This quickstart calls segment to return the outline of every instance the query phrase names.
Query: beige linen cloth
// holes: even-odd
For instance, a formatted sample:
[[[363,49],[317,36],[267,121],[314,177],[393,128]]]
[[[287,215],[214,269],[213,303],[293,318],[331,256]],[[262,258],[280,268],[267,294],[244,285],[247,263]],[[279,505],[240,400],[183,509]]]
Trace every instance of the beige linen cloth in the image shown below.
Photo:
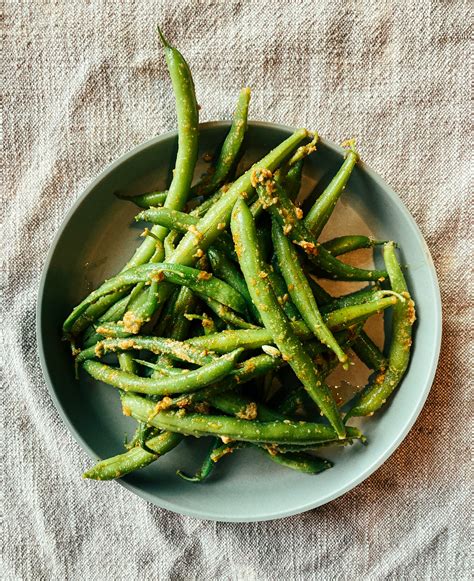
[[[469,185],[470,175],[469,92],[472,75],[468,67],[470,27],[468,1],[321,0],[317,1],[190,1],[9,0],[3,3],[2,56],[4,118],[2,218],[2,413],[2,472],[5,508],[2,577],[8,579],[286,579],[457,579],[469,578],[469,390],[472,384],[472,295],[469,291]],[[88,184],[108,163],[141,142],[176,126],[170,83],[154,28],[158,21],[188,59],[194,75],[203,121],[230,117],[240,86],[252,86],[251,118],[315,128],[335,142],[356,135],[364,159],[393,186],[418,223],[431,250],[439,276],[444,308],[444,334],[440,364],[434,386],[420,417],[402,445],[380,469],[356,489],[324,507],[281,521],[241,524],[203,522],[155,508],[118,485],[82,481],[80,476],[90,461],[60,419],[50,399],[40,370],[35,341],[35,305],[40,273],[51,242],[69,208]]]

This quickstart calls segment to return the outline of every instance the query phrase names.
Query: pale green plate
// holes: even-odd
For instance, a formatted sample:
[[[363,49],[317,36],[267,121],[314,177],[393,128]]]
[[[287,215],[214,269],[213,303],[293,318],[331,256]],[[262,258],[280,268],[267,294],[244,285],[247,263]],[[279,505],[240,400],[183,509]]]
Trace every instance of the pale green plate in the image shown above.
[[[152,503],[176,512],[201,518],[223,521],[257,521],[285,517],[322,505],[350,490],[365,479],[387,459],[402,441],[416,420],[431,387],[438,359],[441,335],[441,311],[439,290],[435,270],[427,247],[415,222],[396,194],[372,171],[362,164],[355,169],[343,198],[365,220],[379,239],[394,239],[400,243],[402,260],[407,266],[407,279],[417,305],[418,319],[415,327],[413,354],[409,369],[397,393],[383,412],[362,424],[370,445],[366,447],[358,445],[326,454],[335,461],[335,467],[317,476],[305,475],[277,466],[256,451],[244,450],[225,460],[206,483],[195,485],[179,479],[175,474],[177,467],[190,471],[198,465],[205,442],[188,439],[173,451],[149,467],[120,481],[124,486]],[[81,196],[70,211],[54,241],[45,264],[38,300],[37,315],[38,346],[43,371],[54,403],[68,427],[93,460],[120,453],[125,432],[133,433],[135,423],[122,415],[117,390],[84,377],[76,381],[68,344],[61,340],[61,325],[70,310],[92,289],[121,268],[139,241],[140,226],[134,224],[135,205],[116,199],[114,192],[133,194],[166,187],[175,156],[177,144],[176,132],[171,132],[137,147],[106,168]],[[294,131],[286,126],[252,122],[249,128],[244,162],[256,160]],[[323,139],[316,154],[309,157],[304,168],[308,182],[335,172],[342,159],[342,149]],[[202,124],[200,135],[201,153],[213,151],[222,141],[229,126],[227,122]],[[89,486],[78,473],[74,486]],[[114,487],[113,483],[96,482],[95,486]],[[345,231],[342,223],[340,233],[358,233]]]

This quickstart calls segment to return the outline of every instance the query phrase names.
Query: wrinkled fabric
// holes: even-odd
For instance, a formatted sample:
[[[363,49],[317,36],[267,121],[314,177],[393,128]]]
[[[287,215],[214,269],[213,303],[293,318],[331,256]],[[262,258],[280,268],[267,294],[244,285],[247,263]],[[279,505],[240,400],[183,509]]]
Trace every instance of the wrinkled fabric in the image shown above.
[[[469,4],[460,0],[442,1],[338,0],[271,2],[223,0],[219,2],[8,0],[4,3],[2,60],[4,116],[2,218],[2,403],[4,520],[2,577],[6,579],[454,579],[469,578],[469,419],[473,328],[468,191],[471,186],[469,128]],[[203,522],[159,509],[114,483],[99,485],[79,478],[90,460],[68,431],[52,404],[40,369],[35,340],[35,306],[40,274],[49,246],[68,210],[87,185],[108,163],[140,143],[175,127],[175,112],[168,75],[155,30],[158,22],[187,58],[193,72],[203,121],[229,117],[240,87],[252,86],[251,118],[314,128],[334,142],[356,136],[364,159],[392,185],[419,224],[434,258],[440,282],[444,313],[444,332],[440,363],[433,388],[417,422],[402,445],[378,471],[351,492],[321,508],[280,521],[242,524]]]

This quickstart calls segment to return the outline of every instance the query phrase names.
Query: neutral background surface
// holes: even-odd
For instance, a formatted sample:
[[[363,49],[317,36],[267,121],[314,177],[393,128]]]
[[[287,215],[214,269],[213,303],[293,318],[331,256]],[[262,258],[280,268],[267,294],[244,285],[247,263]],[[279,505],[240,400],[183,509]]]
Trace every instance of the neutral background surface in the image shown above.
[[[3,399],[3,476],[6,506],[2,575],[9,579],[468,579],[468,563],[469,390],[472,384],[472,289],[469,285],[469,175],[469,38],[468,2],[458,1],[398,1],[238,2],[66,1],[17,0],[4,3],[2,70],[4,74],[4,118],[2,226],[2,383],[6,384]],[[174,105],[164,62],[154,30],[157,21],[184,53],[193,71],[203,121],[229,117],[240,86],[252,86],[251,118],[315,128],[335,142],[356,135],[364,159],[394,187],[417,221],[433,254],[440,281],[444,308],[444,336],[440,364],[433,389],[417,423],[397,452],[368,481],[329,505],[296,517],[268,523],[231,524],[202,522],[160,510],[116,485],[81,481],[80,474],[91,463],[63,425],[49,397],[40,369],[35,345],[35,303],[41,269],[53,237],[70,206],[92,178],[112,160],[143,141],[175,127]]]

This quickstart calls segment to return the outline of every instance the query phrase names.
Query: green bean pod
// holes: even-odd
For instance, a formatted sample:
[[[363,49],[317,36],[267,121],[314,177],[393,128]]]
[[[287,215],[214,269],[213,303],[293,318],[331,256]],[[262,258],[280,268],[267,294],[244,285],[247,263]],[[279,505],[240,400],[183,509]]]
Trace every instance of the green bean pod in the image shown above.
[[[398,301],[394,309],[392,324],[392,338],[389,353],[387,369],[379,374],[374,381],[367,386],[356,398],[355,402],[346,415],[346,422],[350,417],[371,415],[383,406],[399,384],[408,366],[410,358],[412,327],[416,317],[414,303],[409,293],[405,279],[396,256],[394,242],[389,242],[384,247],[384,258],[391,285],[393,291],[400,294],[404,297],[405,301]]]
[[[198,188],[196,190],[196,194],[201,195],[205,195],[216,190],[222,185],[236,161],[239,152],[243,142],[247,127],[248,110],[251,92],[247,87],[241,90],[238,101],[232,124],[227,136],[223,144],[213,172],[209,176],[205,176]]]
[[[345,430],[334,399],[329,389],[320,378],[314,364],[299,338],[294,334],[288,321],[270,285],[266,280],[268,269],[261,261],[256,235],[255,225],[249,209],[243,200],[238,200],[232,213],[231,228],[235,246],[241,267],[253,301],[260,313],[262,319],[284,359],[288,361],[293,370],[332,425],[340,438],[345,438]]]
[[[346,158],[340,169],[330,183],[316,201],[308,213],[304,221],[305,225],[316,239],[319,237],[324,227],[331,215],[337,202],[341,195],[349,179],[353,169],[359,158],[358,154],[355,150],[353,144],[347,152]]]
[[[225,377],[234,367],[242,351],[238,350],[222,356],[199,368],[189,371],[185,370],[180,374],[176,374],[166,377],[143,377],[91,360],[84,361],[83,366],[87,373],[97,380],[127,392],[129,391],[137,393],[165,396],[196,391]]]
[[[241,329],[227,330],[204,337],[192,337],[184,342],[198,349],[207,349],[221,353],[229,352],[236,348],[241,347],[247,349],[257,349],[265,345],[274,343],[271,332],[266,328],[255,328],[251,329]],[[366,319],[366,318],[394,305],[397,301],[397,296],[392,296],[360,305],[349,306],[323,315],[323,319],[330,330],[348,328]],[[303,321],[288,322],[289,329],[301,340],[308,341],[314,337],[312,332]]]
[[[128,338],[111,338],[100,341],[95,345],[81,351],[76,358],[76,364],[80,364],[87,360],[102,357],[108,353],[118,352],[133,350],[145,350],[155,354],[166,354],[177,360],[199,365],[205,365],[215,359],[207,349],[196,347],[185,342],[178,341],[171,339],[152,336],[135,336]]]
[[[323,243],[322,244],[323,247],[334,256],[338,256],[360,249],[367,249],[384,244],[387,241],[379,241],[363,235],[347,235],[334,238]]]
[[[284,278],[292,300],[298,309],[303,319],[314,334],[316,338],[331,349],[336,355],[341,363],[346,363],[348,358],[337,342],[332,333],[327,326],[322,317],[308,281],[301,267],[296,249],[284,234],[279,224],[273,219],[272,230],[272,237],[277,258],[279,262],[279,266]]]
[[[174,448],[182,441],[183,435],[171,432],[164,432],[146,441],[146,447],[154,453],[152,453],[137,445],[124,453],[98,462],[95,466],[84,473],[83,477],[88,479],[99,480],[108,480],[120,478],[136,470],[144,467],[150,464],[166,453],[170,451]]]
[[[266,456],[274,462],[285,467],[301,472],[309,474],[318,474],[328,469],[332,468],[334,464],[329,460],[300,452],[289,452],[285,453],[271,452],[262,449],[262,452],[266,453]]]
[[[315,444],[339,439],[338,435],[330,425],[306,422],[279,421],[267,422],[248,421],[227,416],[210,416],[194,413],[187,413],[183,415],[178,411],[162,411],[155,414],[155,407],[154,403],[142,397],[129,393],[125,393],[122,398],[122,406],[125,412],[140,421],[145,421],[155,427],[196,437],[205,436],[217,436],[228,439],[248,441],[257,443],[296,444]],[[363,436],[357,428],[347,427],[347,437],[357,439]]]
[[[370,369],[377,371],[381,371],[385,370],[388,364],[388,360],[387,359],[380,350],[366,333],[361,333],[357,339],[352,345],[352,349],[359,359]]]
[[[161,206],[165,203],[168,193],[167,191],[152,191],[144,194],[132,196],[124,196],[116,194],[120,199],[123,199],[134,203],[140,207],[146,209],[150,207]]]
[[[206,401],[218,394],[230,391],[256,378],[264,375],[270,371],[279,369],[283,364],[283,360],[264,354],[250,358],[241,363],[222,381],[196,392],[169,399],[164,409],[176,407],[180,408],[189,406],[202,401]]]

